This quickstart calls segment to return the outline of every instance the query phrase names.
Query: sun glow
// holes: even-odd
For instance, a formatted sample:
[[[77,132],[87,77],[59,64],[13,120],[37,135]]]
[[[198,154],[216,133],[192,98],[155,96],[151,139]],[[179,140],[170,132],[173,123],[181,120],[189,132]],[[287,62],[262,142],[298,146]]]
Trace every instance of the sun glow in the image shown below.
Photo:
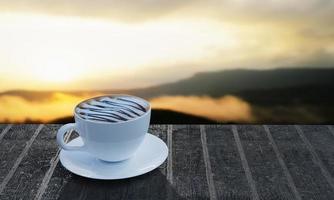
[[[65,64],[56,61],[54,62],[50,62],[50,64],[48,65],[32,69],[32,76],[42,81],[49,82],[68,82],[72,80],[76,80],[79,76],[79,72],[75,70],[76,69]]]
[[[199,63],[215,55],[214,48],[227,49],[236,44],[237,40],[229,30],[220,23],[207,21],[163,19],[152,22],[145,22],[138,24],[130,24],[96,19],[26,14],[0,13],[0,27],[1,39],[0,56],[1,66],[9,66],[1,69],[2,74],[26,80],[30,83],[37,82],[43,82],[47,84],[55,83],[74,82],[79,80],[118,77],[144,71],[151,67],[163,67],[184,64]],[[21,88],[30,87],[26,83]]]

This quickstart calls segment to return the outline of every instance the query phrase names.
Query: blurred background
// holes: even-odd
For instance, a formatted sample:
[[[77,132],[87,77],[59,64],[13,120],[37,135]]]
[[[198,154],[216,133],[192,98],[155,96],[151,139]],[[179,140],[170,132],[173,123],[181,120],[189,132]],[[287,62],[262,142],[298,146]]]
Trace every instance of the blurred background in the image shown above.
[[[150,1],[144,0],[111,1],[107,0],[86,1],[20,0],[12,1],[4,0],[0,2],[0,123],[63,123],[73,120],[73,111],[76,104],[87,98],[100,95],[118,93],[132,94],[148,99],[153,106],[152,123],[302,123],[321,124],[334,122],[334,25],[334,1],[322,0],[306,0],[302,2],[295,0],[265,1],[249,0],[204,1],[196,0],[189,1],[165,0]]]

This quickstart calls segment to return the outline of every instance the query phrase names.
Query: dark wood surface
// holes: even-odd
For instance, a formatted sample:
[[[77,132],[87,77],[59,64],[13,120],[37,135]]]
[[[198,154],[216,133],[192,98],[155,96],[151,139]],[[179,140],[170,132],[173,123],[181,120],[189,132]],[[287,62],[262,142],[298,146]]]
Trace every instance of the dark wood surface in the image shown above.
[[[306,199],[327,200],[334,199],[334,130],[332,125],[151,125],[149,132],[161,138],[167,145],[169,149],[169,157],[158,169],[141,176],[124,180],[106,181],[93,180],[74,175],[62,167],[59,161],[59,149],[55,139],[57,131],[61,125],[43,124],[22,125],[0,124],[0,200],[25,199],[44,199],[48,200],[61,199],[91,199],[95,200],[104,199],[222,199],[242,200],[251,199],[259,200],[276,199],[280,200],[291,199]],[[67,139],[72,139],[76,137],[76,133],[70,133]]]

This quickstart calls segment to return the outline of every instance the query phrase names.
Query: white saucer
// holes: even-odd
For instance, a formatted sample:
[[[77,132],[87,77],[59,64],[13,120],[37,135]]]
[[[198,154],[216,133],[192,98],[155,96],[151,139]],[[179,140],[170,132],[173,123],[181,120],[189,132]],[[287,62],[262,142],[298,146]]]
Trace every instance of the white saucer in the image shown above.
[[[60,153],[60,160],[63,166],[70,171],[75,174],[85,177],[95,179],[111,180],[116,179],[123,179],[132,177],[144,174],[153,170],[161,165],[166,159],[168,155],[168,149],[166,145],[162,140],[155,136],[151,134],[147,133],[143,142],[139,148],[134,156],[127,160],[119,162],[108,162],[102,161],[98,159],[87,153],[78,151],[67,151],[62,149]],[[79,137],[67,143],[70,145],[77,146],[82,145],[82,139]]]

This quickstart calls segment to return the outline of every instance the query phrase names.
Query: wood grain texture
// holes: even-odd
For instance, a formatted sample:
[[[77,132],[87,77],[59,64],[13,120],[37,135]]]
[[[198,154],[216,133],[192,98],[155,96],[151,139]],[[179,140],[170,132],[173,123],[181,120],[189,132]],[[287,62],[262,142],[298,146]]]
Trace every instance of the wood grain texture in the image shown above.
[[[214,182],[213,179],[213,175],[212,170],[211,163],[209,155],[207,141],[207,137],[205,127],[204,125],[200,125],[201,140],[203,153],[203,157],[205,165],[206,171],[206,177],[209,190],[210,200],[215,200],[217,199],[217,195]]]
[[[320,169],[322,174],[325,178],[330,186],[331,186],[333,191],[334,191],[334,180],[331,174],[328,170],[328,168],[330,168],[332,173],[333,173],[333,164],[334,159],[332,157],[334,150],[333,146],[329,144],[333,143],[333,139],[329,133],[327,128],[322,129],[322,127],[318,126],[304,126],[304,131],[301,126],[295,126],[300,137],[303,141],[307,147],[312,156],[312,159],[315,164],[317,164]],[[329,155],[325,155],[330,153],[329,157],[325,157]],[[324,160],[325,162],[327,164],[324,164]],[[321,155],[321,159],[320,157],[319,155]]]
[[[307,125],[309,126],[303,125],[305,126],[300,126],[305,136],[311,144],[319,157],[322,161],[324,165],[327,169],[332,177],[334,177],[334,136],[328,128],[328,127],[324,126],[314,125]]]
[[[167,125],[151,125],[149,129],[149,133],[150,133],[158,137],[164,141],[167,145]],[[159,168],[162,174],[166,176],[167,170],[167,161],[165,161]]]
[[[242,126],[238,126],[238,130],[240,135],[241,142],[243,146],[253,178],[256,184],[256,186],[260,199],[294,199],[291,190],[288,185],[288,182],[280,165],[277,159],[276,155],[262,126],[256,125],[244,125]]]
[[[69,179],[74,176],[74,175],[63,167],[60,162],[57,162],[56,166],[50,179],[48,183],[48,185],[43,194],[40,199],[44,199],[53,200],[59,199],[61,192]],[[79,135],[78,134],[74,132],[73,131],[69,137],[69,141],[77,137]]]
[[[55,140],[56,132],[60,125],[48,125],[43,127],[38,135],[31,145],[23,159],[10,180],[7,185],[3,193],[2,199],[34,199],[40,185],[46,173],[50,166],[50,160],[54,155],[58,148]]]
[[[29,142],[28,140],[25,147],[20,154],[16,159],[14,164],[6,176],[3,180],[0,186],[0,196],[4,195],[3,194],[4,189],[8,186],[7,185],[12,178],[16,172],[16,171],[21,163],[21,162],[25,157],[27,154],[31,146],[40,132],[44,125],[40,124],[38,127],[34,132],[34,133],[30,139]]]
[[[7,124],[0,124],[0,143],[2,139],[7,133],[11,128],[13,125],[11,124],[5,125]]]
[[[208,150],[213,176],[213,178],[217,194],[217,199],[235,199],[246,200],[250,199],[251,195],[250,189],[248,185],[244,170],[243,169],[238,151],[233,135],[231,128],[231,126],[225,125],[205,125],[206,133]]]
[[[201,142],[200,128],[199,125],[178,125],[173,127],[173,181],[175,189],[180,198],[195,199],[209,199],[209,191],[206,178],[206,173],[205,164],[203,158],[203,152]]]
[[[322,176],[320,168],[312,161],[312,156],[307,147],[298,134],[296,129],[292,126],[288,126],[270,125],[269,128],[285,163],[293,179],[297,189],[303,200],[304,199],[332,199],[334,194],[331,188],[324,177]]]
[[[264,124],[264,128],[267,134],[269,140],[272,146],[278,160],[282,169],[283,169],[284,175],[286,176],[288,184],[296,200],[301,200],[301,197],[296,187],[292,177],[284,161],[275,141],[272,136],[271,132],[268,126]]]
[[[327,127],[334,138],[334,130],[333,126],[329,125],[327,125]]]
[[[232,125],[232,130],[235,141],[239,154],[243,168],[247,179],[247,181],[251,191],[252,197],[253,200],[259,200],[260,197],[259,196],[257,189],[256,184],[253,178],[252,173],[249,166],[248,161],[245,154],[243,146],[241,142],[237,127],[235,126],[237,125]]]
[[[10,126],[10,124],[0,124],[0,133],[8,126]]]
[[[169,145],[171,156],[157,169],[144,175],[124,180],[108,181],[93,180],[74,175],[62,167],[60,162],[56,162],[58,149],[55,138],[55,134],[60,125],[46,125],[39,133],[35,133],[39,125],[14,125],[6,131],[0,143],[0,183],[12,170],[12,174],[8,179],[0,199],[34,199],[34,198],[51,200],[60,199],[153,199],[207,199],[246,200],[254,198],[247,180],[232,126],[226,125],[194,125],[151,125],[149,132],[159,137]],[[293,126],[279,125],[268,125],[266,130],[263,126],[249,125],[245,126],[234,126],[237,131],[239,144],[241,147],[257,192],[259,199],[299,199],[298,195],[303,199],[327,200],[334,198],[334,191],[323,174],[323,169],[327,170],[329,178],[334,177],[334,136],[332,126],[299,126],[302,131],[302,137]],[[7,128],[8,124],[0,124],[0,134]],[[314,161],[314,155],[320,160],[322,167]],[[16,162],[19,156],[23,156],[20,162]],[[71,134],[72,139],[77,136]],[[294,192],[291,185],[295,186]]]
[[[22,150],[25,148],[26,144],[30,139],[34,133],[38,126],[39,125],[13,125],[13,126],[4,136],[1,142],[0,143],[0,183],[2,183],[4,179],[7,175],[13,166],[16,161],[17,157],[21,154]]]
[[[39,200],[43,198],[45,192],[48,187],[50,180],[53,174],[56,167],[59,162],[60,158],[60,153],[61,149],[59,147],[58,149],[54,156],[50,161],[50,166],[46,173],[45,174],[43,179],[39,187],[34,199],[37,200]],[[75,130],[71,130],[65,135],[64,139],[65,143],[68,143],[69,139],[70,140],[72,133]]]

